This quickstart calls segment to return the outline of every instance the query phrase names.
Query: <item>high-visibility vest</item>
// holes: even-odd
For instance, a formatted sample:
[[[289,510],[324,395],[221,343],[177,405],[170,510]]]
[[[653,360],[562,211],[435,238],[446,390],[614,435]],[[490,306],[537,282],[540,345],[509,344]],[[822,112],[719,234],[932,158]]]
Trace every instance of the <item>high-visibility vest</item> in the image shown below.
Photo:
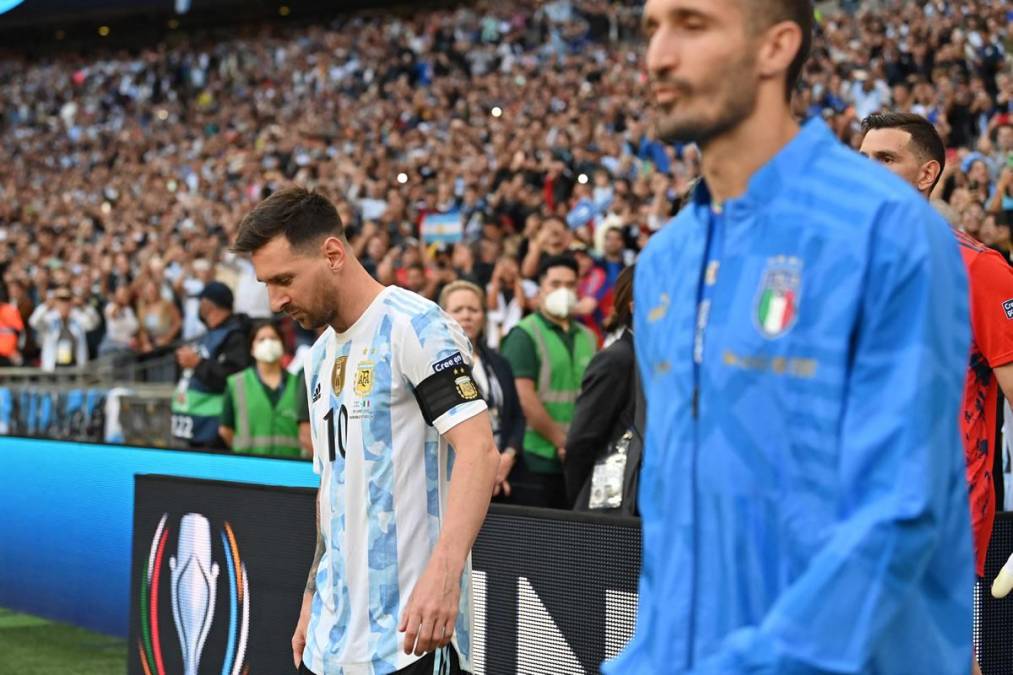
[[[294,376],[287,377],[282,394],[276,404],[272,404],[254,366],[229,377],[227,383],[227,392],[233,404],[235,423],[232,451],[240,453],[300,458],[299,428],[296,409],[296,397],[302,393],[298,378]]]
[[[172,405],[172,433],[174,437],[199,446],[215,446],[219,441],[218,430],[224,399],[224,391],[216,390],[203,381],[194,373],[188,379],[185,374],[177,386]],[[233,316],[221,325],[207,332],[198,345],[198,352],[202,359],[217,360],[227,340],[232,333],[242,329],[241,323]]]
[[[571,326],[576,329],[572,354],[556,330],[547,325],[547,320],[536,313],[524,319],[517,325],[531,337],[538,355],[540,364],[536,388],[539,399],[552,419],[567,430],[574,415],[575,405],[585,371],[596,350],[597,339],[590,330],[576,322],[571,322]],[[526,460],[529,469],[537,473],[558,473],[561,469],[555,444],[528,425],[524,439],[524,453],[534,456]]]

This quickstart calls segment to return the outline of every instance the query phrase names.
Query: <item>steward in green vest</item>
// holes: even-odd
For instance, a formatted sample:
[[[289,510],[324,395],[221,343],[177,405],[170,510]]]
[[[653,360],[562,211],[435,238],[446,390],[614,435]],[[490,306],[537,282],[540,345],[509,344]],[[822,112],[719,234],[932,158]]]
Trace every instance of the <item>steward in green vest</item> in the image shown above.
[[[576,264],[572,258],[561,256],[547,260],[540,273],[540,311],[521,320],[505,339],[501,351],[512,367],[527,421],[522,458],[523,466],[516,479],[519,484],[527,483],[532,486],[532,492],[515,488],[516,503],[535,506],[566,508],[566,495],[558,449],[565,447],[566,434],[573,416],[584,373],[596,350],[597,339],[591,331],[569,316],[576,302]],[[536,401],[531,401],[532,384]]]
[[[280,366],[284,351],[281,337],[274,326],[267,322],[257,323],[253,331],[251,350],[257,364],[229,377],[222,414],[220,433],[234,452],[269,456],[297,458],[302,457],[299,434],[300,423],[307,418],[306,391],[301,377],[290,374]]]

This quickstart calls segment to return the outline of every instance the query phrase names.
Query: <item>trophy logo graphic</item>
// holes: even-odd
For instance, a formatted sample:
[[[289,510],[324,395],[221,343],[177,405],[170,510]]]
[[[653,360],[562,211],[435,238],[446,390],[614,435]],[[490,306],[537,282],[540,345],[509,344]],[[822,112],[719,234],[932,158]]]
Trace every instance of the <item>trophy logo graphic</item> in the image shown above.
[[[214,616],[219,566],[211,561],[211,529],[209,521],[202,515],[191,513],[183,516],[180,526],[177,557],[170,558],[173,615],[183,654],[184,675],[197,675],[201,656]]]
[[[168,582],[170,586],[169,601],[179,643],[183,675],[199,675],[205,645],[217,615],[228,617],[227,644],[223,664],[213,664],[214,671],[230,675],[240,675],[244,670],[249,628],[250,602],[247,568],[240,556],[235,534],[227,521],[220,532],[219,555],[223,554],[224,565],[214,561],[216,549],[211,522],[203,514],[187,513],[180,518],[175,555],[169,557]],[[164,513],[155,531],[141,586],[141,635],[137,647],[144,675],[166,675],[162,628],[159,624],[160,589],[163,584],[163,566],[171,528],[167,526],[169,515]],[[227,573],[228,589],[228,607],[222,607],[219,601],[219,575],[223,570]]]

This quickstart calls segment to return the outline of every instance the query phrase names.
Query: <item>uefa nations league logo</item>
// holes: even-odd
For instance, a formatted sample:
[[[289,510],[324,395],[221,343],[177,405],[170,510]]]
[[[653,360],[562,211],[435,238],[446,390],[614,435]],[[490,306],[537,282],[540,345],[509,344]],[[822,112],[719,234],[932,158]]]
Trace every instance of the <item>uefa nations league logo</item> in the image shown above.
[[[170,515],[164,513],[154,533],[146,567],[142,576],[140,601],[141,635],[137,645],[144,675],[166,675],[163,648],[169,648],[163,637],[165,627],[159,623],[159,588],[167,582],[171,587],[171,608],[183,664],[182,675],[198,675],[203,651],[214,621],[218,618],[228,621],[227,642],[223,664],[214,664],[214,672],[224,675],[242,675],[250,670],[244,669],[250,614],[250,598],[247,568],[241,558],[235,535],[229,523],[219,532],[228,584],[229,607],[216,608],[219,575],[223,567],[212,560],[213,544],[211,524],[205,516],[190,512],[180,519],[176,556],[169,556],[167,572],[165,567],[166,545],[171,529],[167,524]]]

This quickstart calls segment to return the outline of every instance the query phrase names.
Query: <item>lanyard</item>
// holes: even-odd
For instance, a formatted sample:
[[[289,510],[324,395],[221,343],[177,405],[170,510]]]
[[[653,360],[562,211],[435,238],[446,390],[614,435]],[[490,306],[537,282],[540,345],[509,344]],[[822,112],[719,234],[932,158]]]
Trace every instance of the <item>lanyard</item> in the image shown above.
[[[722,207],[712,205],[709,212],[708,233],[704,264],[699,293],[693,355],[695,366],[703,365],[705,335],[711,310],[713,297],[720,266],[720,259],[723,249],[725,217]]]

